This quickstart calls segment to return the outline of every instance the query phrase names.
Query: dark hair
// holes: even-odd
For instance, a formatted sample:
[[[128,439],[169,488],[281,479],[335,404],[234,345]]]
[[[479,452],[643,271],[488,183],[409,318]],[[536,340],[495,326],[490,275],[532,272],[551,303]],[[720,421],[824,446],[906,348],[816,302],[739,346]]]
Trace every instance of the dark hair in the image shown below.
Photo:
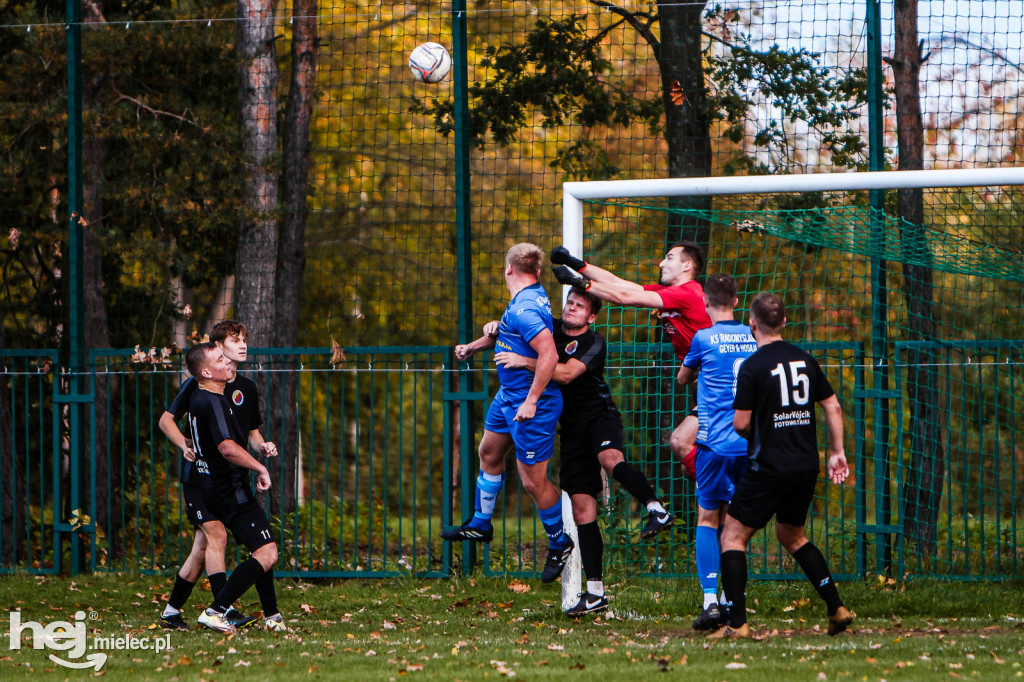
[[[210,336],[210,341],[215,343],[222,342],[229,337],[236,336],[247,341],[248,337],[247,327],[242,323],[232,320],[224,320],[215,325],[211,331]]]
[[[186,365],[190,374],[198,380],[202,369],[206,367],[208,354],[218,346],[213,342],[204,342],[191,347],[186,354],[185,359]]]
[[[569,295],[575,295],[587,301],[590,314],[597,315],[603,307],[603,301],[591,292],[587,291],[583,291],[574,288],[570,290]]]
[[[784,324],[786,312],[784,302],[776,295],[769,292],[763,292],[754,298],[750,308],[750,315],[765,332],[774,333],[778,332]]]
[[[698,276],[703,272],[706,262],[706,257],[703,248],[695,242],[683,240],[674,243],[670,246],[669,251],[675,248],[681,248],[684,254],[694,265],[696,271],[694,276]]]
[[[704,286],[704,294],[710,307],[717,308],[717,309],[732,308],[737,294],[737,285],[736,281],[732,276],[721,273],[717,273],[709,276]]]

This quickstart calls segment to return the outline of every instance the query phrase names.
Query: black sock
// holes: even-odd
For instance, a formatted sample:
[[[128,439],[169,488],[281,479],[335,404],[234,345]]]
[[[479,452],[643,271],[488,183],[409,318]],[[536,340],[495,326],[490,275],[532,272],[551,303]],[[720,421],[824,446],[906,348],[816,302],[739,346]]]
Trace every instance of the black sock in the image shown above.
[[[170,596],[168,600],[168,604],[175,609],[179,610],[184,606],[192,591],[195,583],[187,581],[179,575],[176,575],[174,585]]]
[[[258,594],[263,612],[264,617],[275,615],[279,612],[274,581],[273,569],[263,573],[256,581],[254,585]]]
[[[218,592],[210,607],[223,613],[248,590],[260,577],[265,572],[262,566],[256,558],[251,557],[241,564],[232,572],[223,589]]]
[[[829,617],[834,615],[839,607],[843,605],[836,586],[832,578],[825,558],[812,542],[808,542],[792,554],[805,574],[812,583],[819,594],[826,603]]]
[[[623,461],[616,465],[612,471],[613,478],[617,481],[635,498],[643,505],[657,499],[653,489],[644,474],[635,467],[627,462]]]
[[[227,577],[225,572],[222,571],[217,573],[208,574],[208,579],[210,583],[211,591],[214,597],[223,589],[227,581]]]
[[[747,580],[747,564],[745,552],[740,550],[731,550],[720,553],[720,568],[722,583],[726,598],[729,603],[729,625],[734,628],[738,628],[746,623],[745,591]]]
[[[582,563],[587,579],[593,581],[598,581],[602,580],[603,541],[597,521],[577,526]]]

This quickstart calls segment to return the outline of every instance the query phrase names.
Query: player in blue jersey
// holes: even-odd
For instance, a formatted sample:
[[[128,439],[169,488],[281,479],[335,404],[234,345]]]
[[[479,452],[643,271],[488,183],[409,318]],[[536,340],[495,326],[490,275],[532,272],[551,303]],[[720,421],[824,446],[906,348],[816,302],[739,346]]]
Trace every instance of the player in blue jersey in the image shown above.
[[[495,336],[486,335],[470,343],[455,346],[456,359],[465,360],[477,351],[493,348],[536,359],[536,370],[498,366],[499,390],[492,401],[486,417],[484,434],[479,447],[480,472],[476,482],[475,515],[460,526],[444,529],[440,535],[446,540],[467,540],[489,542],[493,537],[492,518],[496,497],[503,484],[505,453],[514,445],[520,479],[524,487],[534,500],[542,523],[549,539],[549,547],[542,575],[542,582],[552,582],[559,577],[575,544],[563,531],[560,493],[548,478],[548,461],[553,453],[555,430],[562,408],[562,395],[553,378],[558,355],[553,336],[553,322],[550,300],[538,281],[543,264],[544,252],[535,245],[520,242],[509,249],[505,262],[504,278],[511,299],[502,316]]]
[[[727,274],[710,275],[704,287],[704,302],[713,326],[696,332],[677,376],[680,383],[687,384],[696,378],[698,411],[697,454],[695,459],[698,512],[695,547],[698,574],[703,593],[703,606],[693,625],[694,630],[710,630],[718,627],[722,619],[717,593],[719,566],[718,533],[736,485],[743,473],[747,458],[747,442],[733,428],[733,405],[737,375],[742,362],[757,349],[749,327],[734,319],[734,310],[738,302],[736,281]]]

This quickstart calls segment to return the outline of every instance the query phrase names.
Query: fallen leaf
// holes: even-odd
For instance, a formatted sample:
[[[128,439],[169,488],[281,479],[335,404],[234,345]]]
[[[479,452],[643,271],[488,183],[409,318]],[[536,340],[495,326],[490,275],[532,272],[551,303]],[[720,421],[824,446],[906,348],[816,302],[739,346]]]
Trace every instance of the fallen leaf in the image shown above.
[[[532,589],[530,585],[522,582],[517,579],[513,579],[508,585],[509,589],[517,593],[524,593],[528,592]]]
[[[347,359],[342,347],[338,344],[333,335],[331,335],[331,354],[329,362],[334,366],[343,364]]]

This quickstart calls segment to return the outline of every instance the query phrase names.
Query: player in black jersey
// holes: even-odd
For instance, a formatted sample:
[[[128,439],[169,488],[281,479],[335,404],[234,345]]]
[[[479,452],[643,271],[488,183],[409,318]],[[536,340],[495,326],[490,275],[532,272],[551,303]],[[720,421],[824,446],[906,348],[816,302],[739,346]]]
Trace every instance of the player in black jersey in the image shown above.
[[[196,458],[191,476],[205,480],[201,485],[203,507],[230,529],[238,543],[247,547],[252,556],[235,568],[225,584],[216,594],[211,604],[196,620],[201,624],[220,632],[232,632],[237,629],[225,618],[227,609],[271,568],[277,559],[277,548],[272,538],[269,522],[256,501],[249,486],[249,469],[257,474],[257,490],[264,492],[270,489],[271,481],[266,467],[252,457],[245,448],[247,436],[239,425],[230,399],[224,393],[225,386],[235,373],[233,363],[224,356],[222,348],[213,342],[195,345],[186,355],[186,365],[198,384],[189,401],[189,424]]]
[[[607,471],[650,512],[641,537],[650,537],[672,525],[673,519],[660,503],[644,474],[624,459],[623,430],[621,417],[603,377],[606,358],[606,345],[602,336],[591,329],[602,306],[601,300],[594,295],[573,289],[569,294],[560,319],[555,321],[554,338],[559,357],[554,376],[562,391],[563,409],[560,419],[560,485],[570,496],[579,536],[581,557],[587,579],[587,588],[577,604],[566,612],[575,617],[606,610],[608,603],[602,580],[603,541],[596,519],[597,499],[603,488],[601,469]],[[500,352],[495,355],[495,363],[511,368],[522,367],[532,370],[536,361],[511,352]],[[494,322],[483,328],[486,335]]]
[[[195,457],[191,443],[179,429],[177,424],[187,415],[189,402],[197,385],[195,378],[190,377],[183,383],[179,392],[160,419],[159,426],[168,439],[181,450],[180,477],[187,515],[197,530],[192,550],[176,576],[175,583],[159,622],[163,628],[189,629],[180,612],[205,566],[213,593],[219,592],[226,582],[224,555],[227,537],[223,524],[204,506],[201,485],[207,478],[192,475]],[[226,386],[225,392],[251,449],[269,457],[277,454],[276,445],[264,440],[259,430],[262,423],[258,391],[253,381],[238,373]],[[216,343],[235,367],[247,359],[247,329],[241,322],[226,320],[215,325],[211,331],[211,342]],[[284,629],[284,622],[277,606],[272,571],[268,571],[256,586],[263,610],[264,623],[269,630]],[[237,627],[245,627],[257,621],[235,609],[228,609],[228,619]]]
[[[737,379],[734,429],[748,440],[749,465],[730,503],[721,540],[721,573],[726,596],[730,603],[728,624],[709,636],[713,638],[751,637],[746,621],[745,594],[747,578],[746,546],[750,538],[775,516],[777,539],[796,560],[827,605],[829,636],[841,633],[853,622],[853,614],[844,606],[823,555],[806,536],[803,529],[815,490],[820,465],[816,438],[815,403],[820,403],[824,410],[828,434],[828,478],[834,484],[841,484],[850,474],[843,446],[842,409],[831,385],[816,361],[809,354],[782,340],[781,333],[786,321],[784,304],[778,296],[764,292],[753,300],[750,311],[750,328],[759,349],[742,363]]]

